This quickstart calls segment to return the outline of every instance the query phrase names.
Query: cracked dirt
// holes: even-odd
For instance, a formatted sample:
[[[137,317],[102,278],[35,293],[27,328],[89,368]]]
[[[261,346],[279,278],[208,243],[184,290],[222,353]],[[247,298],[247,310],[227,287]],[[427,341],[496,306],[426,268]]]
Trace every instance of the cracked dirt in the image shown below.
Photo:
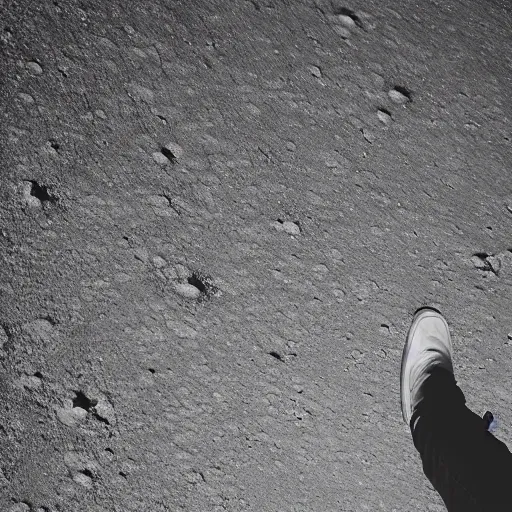
[[[497,438],[512,441],[510,295],[512,279],[512,213],[510,103],[512,13],[507,3],[494,0],[483,6],[474,0],[331,3],[327,0],[137,1],[60,0],[39,2],[0,0],[2,186],[0,208],[0,396],[0,511],[288,511],[443,510],[442,503],[423,474],[398,402],[400,356],[413,311],[424,304],[438,307],[450,322],[454,342],[456,375],[472,409],[481,414],[488,409],[498,418]]]

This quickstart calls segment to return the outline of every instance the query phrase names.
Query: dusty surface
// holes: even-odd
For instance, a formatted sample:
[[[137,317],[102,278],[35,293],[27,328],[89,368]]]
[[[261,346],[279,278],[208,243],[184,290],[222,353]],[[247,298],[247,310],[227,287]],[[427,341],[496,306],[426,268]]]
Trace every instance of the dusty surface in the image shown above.
[[[426,481],[399,408],[399,367],[404,338],[414,309],[427,303],[441,308],[452,326],[457,376],[471,407],[480,414],[489,408],[499,418],[498,438],[512,442],[510,299],[512,276],[512,210],[510,109],[512,16],[505,3],[458,0],[451,2],[354,2],[252,0],[111,2],[62,0],[43,2],[1,1],[2,88],[1,93],[1,322],[0,511],[438,511],[442,502]]]

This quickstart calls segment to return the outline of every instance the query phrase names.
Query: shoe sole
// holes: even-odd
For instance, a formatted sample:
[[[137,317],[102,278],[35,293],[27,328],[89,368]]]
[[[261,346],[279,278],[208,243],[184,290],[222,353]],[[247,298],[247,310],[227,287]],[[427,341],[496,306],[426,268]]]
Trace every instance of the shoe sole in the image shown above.
[[[409,387],[409,380],[405,386],[404,379],[404,372],[412,340],[411,334],[416,326],[421,316],[428,312],[433,312],[439,314],[446,323],[446,321],[440,311],[432,307],[426,306],[418,309],[415,313],[410,327],[408,331],[405,345],[402,353],[400,387],[402,415],[405,423],[409,423],[405,413],[405,392]],[[410,393],[409,389],[408,393]]]

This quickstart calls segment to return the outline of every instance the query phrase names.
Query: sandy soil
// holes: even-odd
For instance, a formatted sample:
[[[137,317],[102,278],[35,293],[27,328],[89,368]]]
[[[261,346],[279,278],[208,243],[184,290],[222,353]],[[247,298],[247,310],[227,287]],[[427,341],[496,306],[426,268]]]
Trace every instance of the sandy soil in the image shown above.
[[[510,297],[512,278],[511,91],[512,13],[506,2],[473,0],[330,3],[326,0],[56,1],[34,2],[0,1],[2,183],[0,189],[0,400],[0,510],[23,511],[442,511],[442,502],[424,476],[399,407],[399,367],[405,334],[415,308],[429,304],[440,308],[452,327],[457,378],[474,412],[494,411],[499,423],[497,438],[512,441],[512,327]]]

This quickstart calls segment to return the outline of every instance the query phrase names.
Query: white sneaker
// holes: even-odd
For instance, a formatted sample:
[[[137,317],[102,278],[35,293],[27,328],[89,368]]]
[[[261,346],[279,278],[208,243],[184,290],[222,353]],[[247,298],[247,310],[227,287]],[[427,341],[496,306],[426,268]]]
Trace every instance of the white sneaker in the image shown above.
[[[452,345],[448,325],[443,316],[435,308],[426,307],[420,309],[416,312],[409,330],[402,357],[401,374],[401,407],[404,421],[409,425],[414,410],[423,397],[422,386],[432,370],[439,365],[453,373],[452,354]]]

